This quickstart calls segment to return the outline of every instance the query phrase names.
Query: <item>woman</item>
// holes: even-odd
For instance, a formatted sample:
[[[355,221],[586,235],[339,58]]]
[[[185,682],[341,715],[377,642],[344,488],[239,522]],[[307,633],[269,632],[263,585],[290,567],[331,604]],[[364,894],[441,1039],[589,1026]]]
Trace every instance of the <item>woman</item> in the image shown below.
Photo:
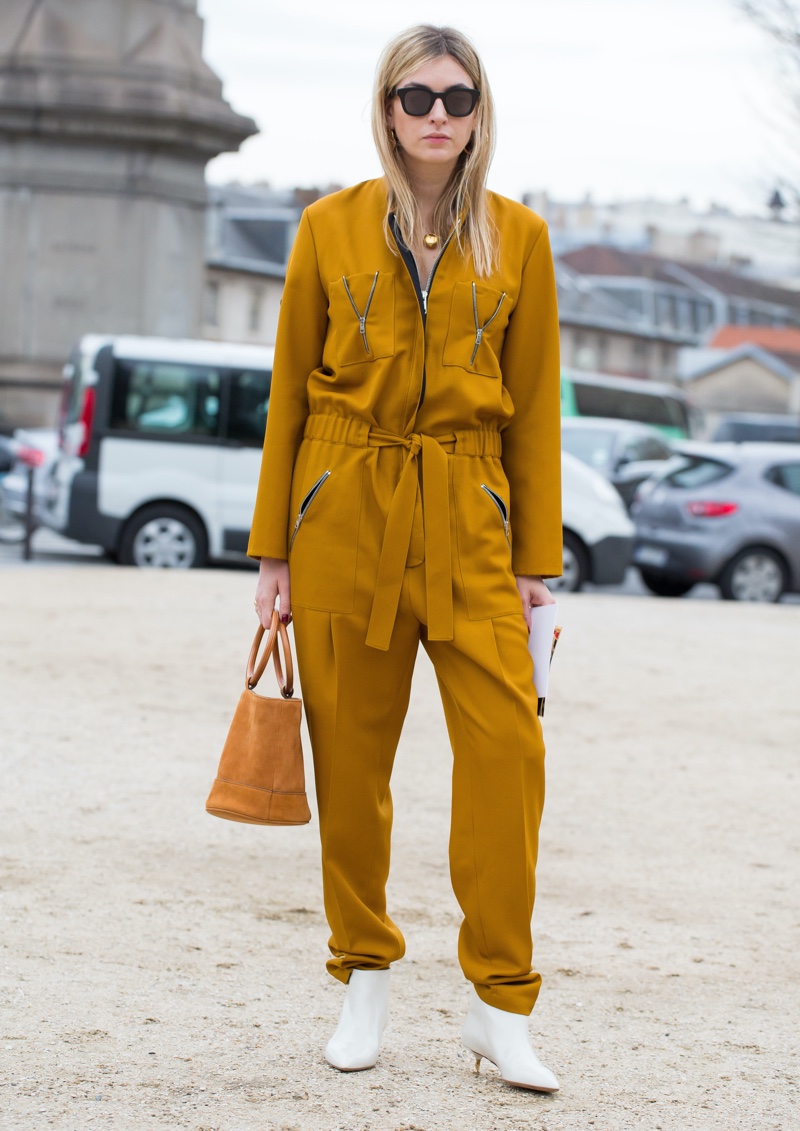
[[[387,1013],[390,964],[404,955],[404,937],[385,909],[392,810],[389,782],[420,639],[434,664],[454,755],[450,857],[452,886],[464,913],[457,949],[463,972],[474,988],[462,1038],[469,1049],[495,1063],[507,1083],[552,1092],[559,1084],[529,1047],[527,1024],[541,981],[531,967],[531,930],[538,831],[542,808],[544,751],[527,642],[531,606],[552,601],[542,578],[561,572],[559,368],[556,292],[546,226],[532,211],[484,189],[494,137],[492,96],[480,61],[470,42],[453,29],[419,26],[390,42],[378,66],[372,128],[386,176],[318,200],[303,213],[287,274],[276,347],[272,393],[249,553],[261,560],[255,607],[265,625],[278,599],[284,622],[292,616],[313,753],[321,835],[324,902],[331,933],[328,971],[347,986],[340,1023],[325,1052],[329,1063],[345,1072],[374,1066]]]

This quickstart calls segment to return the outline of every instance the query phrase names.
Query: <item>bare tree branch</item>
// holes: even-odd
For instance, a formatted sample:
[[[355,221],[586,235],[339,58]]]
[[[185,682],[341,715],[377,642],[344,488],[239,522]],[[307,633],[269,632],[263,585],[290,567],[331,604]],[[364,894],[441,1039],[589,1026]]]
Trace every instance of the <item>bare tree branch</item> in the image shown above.
[[[749,20],[766,34],[775,43],[777,59],[776,87],[782,93],[787,121],[793,123],[788,128],[788,136],[792,136],[800,126],[800,0],[734,0],[735,7]],[[777,176],[776,181],[783,194],[794,202],[800,202],[800,172],[793,170]],[[783,126],[781,133],[785,147],[787,129]],[[796,165],[796,161],[790,157],[787,162],[791,166]],[[796,153],[799,147],[794,147],[789,151]]]

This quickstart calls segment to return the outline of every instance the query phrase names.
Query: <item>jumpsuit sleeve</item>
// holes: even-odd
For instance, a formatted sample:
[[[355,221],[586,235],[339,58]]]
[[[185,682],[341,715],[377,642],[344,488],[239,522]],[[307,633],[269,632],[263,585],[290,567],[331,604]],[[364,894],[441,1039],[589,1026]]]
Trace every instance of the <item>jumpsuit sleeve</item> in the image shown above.
[[[309,375],[321,365],[327,329],[328,298],[321,282],[312,227],[306,210],[302,216],[289,261],[279,317],[265,438],[256,500],[248,547],[248,556],[287,559],[287,528],[293,470],[308,414],[307,383]]]
[[[560,385],[559,329],[555,275],[547,228],[544,222],[523,269],[518,301],[509,321],[501,358],[502,379],[511,396],[516,412],[503,432],[503,466],[509,482],[512,525],[512,568],[515,575],[561,576],[562,568]]]

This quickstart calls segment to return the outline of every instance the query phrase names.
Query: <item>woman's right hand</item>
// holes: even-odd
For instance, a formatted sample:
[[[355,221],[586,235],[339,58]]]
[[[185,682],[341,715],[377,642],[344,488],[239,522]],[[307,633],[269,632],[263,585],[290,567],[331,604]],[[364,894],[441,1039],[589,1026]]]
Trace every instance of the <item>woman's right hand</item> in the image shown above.
[[[262,557],[260,561],[258,581],[255,596],[255,606],[261,623],[266,630],[270,627],[275,602],[278,597],[282,623],[288,624],[291,619],[290,580],[288,562],[282,559]]]

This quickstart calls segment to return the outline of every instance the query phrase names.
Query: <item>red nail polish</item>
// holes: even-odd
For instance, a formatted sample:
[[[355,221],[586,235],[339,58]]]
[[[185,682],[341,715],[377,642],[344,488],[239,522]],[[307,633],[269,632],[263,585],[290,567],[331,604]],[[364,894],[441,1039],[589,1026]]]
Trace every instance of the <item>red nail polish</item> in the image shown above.
[[[285,614],[281,616],[281,620],[283,624],[288,624],[289,620],[289,616]]]

